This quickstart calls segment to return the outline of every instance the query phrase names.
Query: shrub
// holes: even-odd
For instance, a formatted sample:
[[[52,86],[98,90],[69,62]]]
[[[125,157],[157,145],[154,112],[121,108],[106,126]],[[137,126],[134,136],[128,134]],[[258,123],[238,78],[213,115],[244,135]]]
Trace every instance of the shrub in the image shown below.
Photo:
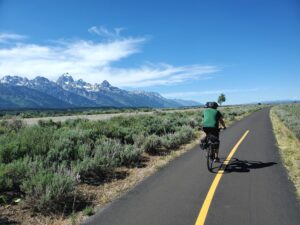
[[[25,127],[25,125],[22,120],[13,119],[13,120],[7,123],[6,124],[6,128],[10,131],[18,132],[19,131],[23,128]]]
[[[47,155],[47,161],[50,162],[57,162],[77,160],[78,156],[79,146],[85,145],[87,146],[92,145],[93,141],[90,137],[91,135],[90,130],[75,130],[63,129],[58,132],[54,135],[55,142],[49,151]]]
[[[44,128],[36,126],[32,127],[27,127],[21,131],[17,137],[19,141],[19,151],[23,152],[27,154],[31,156],[42,155],[46,155],[50,148],[53,143],[53,135],[55,131],[54,128]]]
[[[174,150],[181,146],[179,145],[185,144],[189,142],[193,139],[195,138],[195,130],[188,126],[183,126],[176,132],[172,134],[168,134],[163,136],[162,139],[162,144],[165,148],[169,150]]]
[[[160,151],[159,150],[162,146],[162,142],[160,137],[154,134],[151,135],[147,137],[146,138],[142,148],[143,148],[144,151],[150,154],[156,154]]]
[[[75,181],[73,177],[66,175],[58,173],[49,172],[45,170],[39,170],[35,175],[25,180],[21,186],[21,190],[26,194],[26,200],[34,209],[39,211],[50,210],[62,210],[66,204],[74,197],[74,189]]]
[[[87,119],[77,118],[79,119],[67,119],[64,123],[65,126],[70,128],[74,128],[78,126],[79,124],[89,122],[89,120]]]
[[[82,160],[77,160],[75,167],[77,172],[79,173],[81,177],[89,176],[91,174],[98,174],[99,177],[105,174],[105,173],[122,164],[122,157],[120,156],[124,150],[125,147],[119,142],[115,140],[107,139],[98,140],[97,144],[90,154],[86,154]]]
[[[183,126],[179,131],[179,137],[180,137],[182,141],[181,143],[184,144],[188,143],[190,141],[196,137],[195,132],[191,127],[187,126]]]
[[[168,150],[173,150],[177,149],[180,145],[181,143],[179,138],[178,140],[178,134],[176,133],[172,134],[170,134],[164,135],[162,139],[162,143],[163,147],[167,149]]]
[[[8,130],[4,127],[0,125],[0,135],[5,134],[7,131]]]
[[[146,128],[147,133],[150,135],[154,134],[160,136],[160,135],[164,135],[166,133],[166,129],[162,121],[162,118],[158,117],[148,116],[150,117],[143,121]]]
[[[124,146],[118,141],[117,140],[107,139],[109,140],[105,140],[100,144],[95,146],[94,155],[95,160],[100,164],[98,165],[102,165],[108,168],[112,168],[121,165],[121,161],[119,156],[122,151],[124,150]]]
[[[0,191],[4,191],[19,190],[19,187],[22,183],[26,177],[29,168],[28,159],[24,159],[26,160],[22,160],[14,161],[8,164],[0,164]]]
[[[38,125],[41,127],[52,127],[57,128],[55,129],[61,128],[62,124],[60,121],[56,122],[54,122],[54,121],[50,119],[51,120],[40,120],[38,121]]]
[[[78,149],[78,159],[81,160],[82,160],[87,157],[91,156],[93,152],[92,147],[91,145],[87,144],[83,144],[79,146]]]
[[[129,166],[134,164],[138,162],[139,162],[142,152],[142,150],[135,147],[131,145],[126,145],[125,148],[122,149],[122,151],[120,151],[118,156],[118,160],[120,164],[121,165],[125,166]]]
[[[16,158],[14,153],[18,147],[19,146],[17,142],[14,140],[13,135],[9,134],[5,134],[5,135],[0,136],[0,163],[10,163],[15,158]]]
[[[86,207],[83,211],[83,215],[88,216],[90,216],[94,214],[94,211],[92,207],[90,206]]]
[[[142,134],[137,134],[133,136],[134,145],[138,148],[141,148],[145,141],[145,136]]]
[[[106,126],[102,127],[102,133],[108,137],[108,138],[115,139],[119,139],[122,143],[127,144],[133,144],[133,139],[134,129],[131,127],[122,126],[121,124],[115,123],[115,121],[111,123],[107,123]]]
[[[5,134],[0,137],[0,162],[4,163],[8,163],[12,161],[23,157],[27,155],[33,156],[38,155],[46,155],[52,143],[52,136],[54,132],[52,128],[44,128],[36,126],[32,127],[26,127],[16,134],[12,133]]]
[[[108,139],[106,140],[105,140],[101,143],[95,146],[95,152],[94,156],[97,160],[98,161],[105,164],[105,165],[109,165],[110,168],[118,166],[126,165],[130,165],[138,161],[142,152],[141,151],[140,149],[136,148],[132,145],[124,145],[117,140]]]
[[[12,132],[16,133],[20,130],[25,127],[24,123],[20,120],[19,120],[13,119],[15,120],[1,120],[0,123],[0,134],[3,134]]]

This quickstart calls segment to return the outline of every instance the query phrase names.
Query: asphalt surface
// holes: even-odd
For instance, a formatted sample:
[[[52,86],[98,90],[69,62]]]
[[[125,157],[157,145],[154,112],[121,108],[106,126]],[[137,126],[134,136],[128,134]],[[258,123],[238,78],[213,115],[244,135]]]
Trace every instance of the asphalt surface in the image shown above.
[[[248,129],[250,132],[238,148],[235,154],[226,169],[217,188],[206,218],[205,225],[300,225],[300,205],[296,198],[295,189],[293,185],[288,179],[287,173],[282,165],[272,130],[272,126],[269,117],[269,109],[264,109],[250,115],[221,133],[221,142],[220,153],[221,161],[225,159],[235,144]],[[204,153],[197,147],[173,161],[164,168],[147,179],[131,191],[115,201],[87,220],[84,224],[97,225],[194,225],[196,221],[203,203],[216,174],[207,171]],[[215,168],[216,173],[219,168]]]

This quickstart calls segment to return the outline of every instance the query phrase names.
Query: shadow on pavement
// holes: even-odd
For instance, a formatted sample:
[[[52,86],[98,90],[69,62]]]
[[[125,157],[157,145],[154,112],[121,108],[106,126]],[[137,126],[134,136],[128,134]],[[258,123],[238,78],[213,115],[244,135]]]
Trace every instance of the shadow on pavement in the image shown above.
[[[256,161],[240,160],[236,158],[235,158],[231,160],[230,161],[227,165],[224,170],[224,173],[241,172],[249,172],[253,169],[260,169],[272,166],[278,164],[274,162],[266,162]]]
[[[215,164],[211,171],[209,172],[213,173],[217,173],[221,170],[224,170],[224,174],[229,173],[238,172],[242,173],[245,172],[249,172],[253,169],[260,169],[272,166],[278,163],[274,162],[266,162],[256,161],[240,160],[236,158],[231,159],[229,163],[226,165],[224,164],[225,160],[225,158],[220,158],[220,163]]]

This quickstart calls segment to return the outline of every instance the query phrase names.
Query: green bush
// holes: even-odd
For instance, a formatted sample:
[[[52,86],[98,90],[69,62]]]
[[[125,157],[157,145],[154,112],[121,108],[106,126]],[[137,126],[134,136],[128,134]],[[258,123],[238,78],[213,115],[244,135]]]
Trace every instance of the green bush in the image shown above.
[[[119,152],[118,157],[119,165],[128,166],[133,165],[141,160],[140,159],[140,158],[142,154],[142,150],[131,145],[126,145],[125,148],[121,149],[123,150]]]
[[[168,134],[163,136],[162,139],[162,145],[168,150],[174,150],[181,146],[180,145],[188,143],[196,137],[194,129],[188,126],[183,126],[176,132],[172,134]]]
[[[11,132],[16,133],[18,132],[25,127],[25,125],[22,120],[18,120],[15,119],[11,120],[1,120],[0,123],[0,134],[11,133]]]
[[[70,162],[78,159],[79,155],[78,156],[79,147],[84,145],[87,146],[92,145],[93,141],[90,137],[91,137],[91,133],[90,130],[79,130],[75,129],[73,130],[65,129],[61,129],[60,132],[56,132],[54,136],[55,141],[48,152],[47,157],[47,161],[50,162],[57,162],[68,161]]]
[[[15,140],[13,135],[9,134],[5,134],[5,135],[0,136],[0,163],[8,163],[12,162],[15,157],[16,159],[14,152],[17,151],[17,150],[19,146],[17,142]]]
[[[163,136],[162,139],[162,144],[165,149],[169,150],[173,150],[177,149],[180,145],[181,143],[179,138],[178,140],[178,134],[176,133],[172,134],[168,134]]]
[[[0,135],[5,134],[7,131],[8,130],[4,127],[0,125]]]
[[[15,134],[14,133],[10,133],[0,136],[0,162],[4,163],[8,163],[14,160],[24,157],[28,155],[32,156],[41,155],[46,155],[51,146],[53,142],[52,138],[54,130],[50,128],[43,128],[36,126],[31,127],[27,127]]]
[[[75,193],[74,194],[75,180],[73,177],[59,173],[55,173],[44,170],[40,170],[34,175],[24,181],[21,186],[21,190],[26,194],[26,202],[30,205],[35,209],[39,211],[52,210],[56,211],[63,210],[65,205],[74,197]]]
[[[61,127],[62,126],[62,122],[58,121],[59,122],[54,122],[54,121],[50,119],[51,120],[40,120],[38,121],[38,125],[41,127],[53,127],[57,129]]]
[[[181,127],[177,134],[178,134],[178,139],[179,139],[181,144],[185,144],[189,142],[194,139],[196,135],[195,136],[195,132],[191,127],[187,126],[182,126],[184,127]]]
[[[141,134],[136,134],[132,136],[134,137],[133,138],[134,144],[136,147],[137,148],[141,148],[143,145],[145,141],[145,135]]]
[[[83,211],[83,215],[88,216],[90,216],[94,214],[94,211],[92,207],[90,206],[86,207]]]
[[[91,156],[93,152],[92,145],[90,144],[83,144],[79,146],[78,149],[78,158],[79,160],[83,160],[85,158]]]
[[[20,160],[14,161],[8,164],[0,164],[0,191],[4,191],[19,190],[19,187],[26,178],[29,167],[29,163],[28,159],[24,159],[26,160]]]
[[[1,121],[2,124],[1,125],[5,127],[9,132],[17,132],[21,130],[21,129],[25,127],[25,125],[22,120],[14,119],[10,121]]]
[[[70,128],[74,128],[78,126],[78,124],[84,123],[89,121],[86,119],[79,118],[77,119],[69,119],[64,122],[64,125]]]
[[[131,165],[139,161],[142,152],[138,149],[131,145],[122,145],[119,141],[110,139],[103,139],[98,141],[98,143],[93,150],[91,150],[89,154],[81,155],[83,156],[82,160],[77,160],[75,167],[81,178],[83,178],[92,174],[97,174],[98,176],[102,176],[109,171],[119,166],[125,165],[123,166]]]
[[[157,154],[162,146],[162,142],[160,137],[154,134],[151,135],[147,137],[146,138],[142,148],[143,148],[144,151],[150,154]]]

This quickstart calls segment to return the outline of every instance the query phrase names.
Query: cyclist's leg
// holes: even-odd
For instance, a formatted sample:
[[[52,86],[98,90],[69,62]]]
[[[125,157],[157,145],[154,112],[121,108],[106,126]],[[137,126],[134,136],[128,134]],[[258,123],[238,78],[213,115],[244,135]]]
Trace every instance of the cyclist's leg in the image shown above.
[[[206,139],[209,133],[209,129],[207,127],[203,127],[203,130],[205,134],[205,137]]]
[[[219,149],[216,149],[215,152],[215,157],[216,161],[219,161]]]
[[[218,138],[219,141],[219,129],[214,129],[212,133],[213,133],[214,136]],[[218,148],[216,148],[214,152],[215,152],[215,157],[218,161],[219,159],[219,145]]]
[[[207,138],[209,134],[209,128],[203,127],[203,130],[205,134],[205,138],[204,136],[201,140],[202,146],[206,146],[207,148]]]
[[[214,134],[214,128],[208,127],[203,127],[203,130],[206,134],[206,138],[210,137],[208,136],[213,136]],[[211,149],[210,154],[210,156],[208,156],[212,159],[215,159],[216,157],[215,153],[216,151],[215,149]],[[206,141],[208,141],[207,138]]]

